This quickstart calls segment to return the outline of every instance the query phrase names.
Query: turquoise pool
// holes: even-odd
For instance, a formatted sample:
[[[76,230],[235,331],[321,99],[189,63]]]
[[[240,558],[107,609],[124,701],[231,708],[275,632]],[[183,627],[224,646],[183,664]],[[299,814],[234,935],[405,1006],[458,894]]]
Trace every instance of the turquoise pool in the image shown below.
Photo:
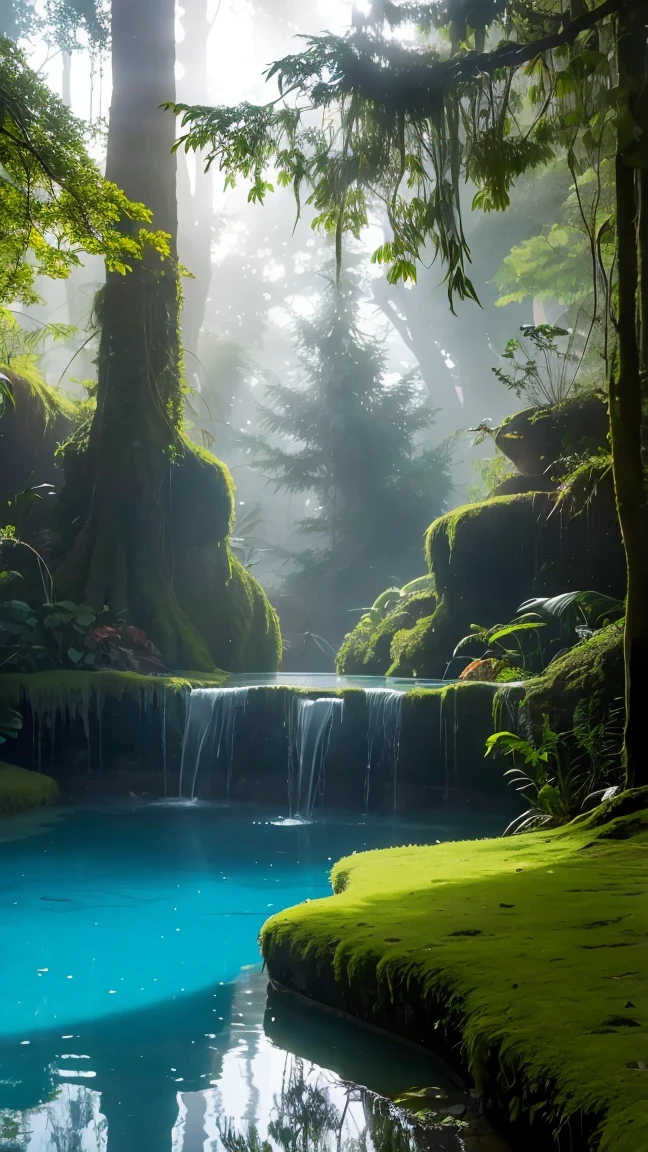
[[[332,1147],[337,1148],[338,1130],[351,1140],[367,1114],[367,1099],[348,1101],[344,1081],[357,1081],[376,1093],[390,1093],[417,1084],[439,1083],[439,1076],[427,1058],[312,1011],[300,1011],[275,994],[266,1005],[266,982],[260,971],[257,934],[263,919],[285,906],[328,893],[327,871],[338,856],[365,848],[496,833],[501,821],[487,818],[425,824],[381,819],[330,818],[308,825],[275,824],[272,812],[195,804],[135,802],[66,811],[59,817],[12,823],[8,838],[0,832],[2,979],[0,986],[0,1149],[72,1152],[200,1152],[221,1147],[227,1135],[256,1125],[263,1139],[280,1123],[288,1083],[290,1107],[319,1094],[328,1102]]]

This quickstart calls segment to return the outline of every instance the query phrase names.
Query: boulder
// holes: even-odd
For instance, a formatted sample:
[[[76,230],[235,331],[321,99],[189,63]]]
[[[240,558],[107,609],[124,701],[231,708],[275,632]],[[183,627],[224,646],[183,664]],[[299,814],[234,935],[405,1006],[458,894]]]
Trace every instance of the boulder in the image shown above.
[[[608,447],[608,421],[607,398],[603,392],[594,391],[575,396],[558,405],[525,409],[511,416],[500,425],[495,437],[496,446],[515,466],[522,475],[533,477],[551,475],[558,458],[595,453]]]

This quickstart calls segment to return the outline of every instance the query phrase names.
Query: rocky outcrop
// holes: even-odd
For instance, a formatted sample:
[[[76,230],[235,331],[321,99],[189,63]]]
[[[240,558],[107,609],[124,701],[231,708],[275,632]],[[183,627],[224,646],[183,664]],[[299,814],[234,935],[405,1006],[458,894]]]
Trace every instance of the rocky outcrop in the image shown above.
[[[607,399],[603,393],[597,391],[578,395],[558,405],[526,409],[513,415],[503,422],[496,432],[495,445],[515,466],[523,476],[546,481],[547,476],[564,475],[565,467],[559,463],[566,458],[593,454],[608,447],[608,424]]]
[[[552,596],[563,592],[590,589],[621,598],[625,589],[625,563],[617,517],[610,459],[606,452],[607,414],[603,397],[596,392],[554,408],[527,410],[503,424],[505,452],[528,472],[507,478],[492,498],[455,509],[433,522],[426,536],[426,556],[437,594],[432,612],[418,612],[415,619],[404,619],[401,607],[377,625],[362,621],[347,638],[338,655],[337,666],[341,673],[366,673],[435,678],[458,674],[462,666],[448,667],[455,647],[474,623],[487,628],[512,620],[522,602],[534,596]],[[593,451],[594,455],[583,457],[569,471],[568,454]],[[561,452],[563,478],[556,473]]]

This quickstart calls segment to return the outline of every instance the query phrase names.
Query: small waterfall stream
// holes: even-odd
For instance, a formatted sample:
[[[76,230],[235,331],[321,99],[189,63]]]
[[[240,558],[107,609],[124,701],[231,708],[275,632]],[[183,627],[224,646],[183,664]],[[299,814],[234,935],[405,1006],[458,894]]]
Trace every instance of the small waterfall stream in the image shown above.
[[[288,798],[291,818],[307,821],[311,819],[318,792],[323,789],[325,765],[334,719],[337,715],[342,722],[344,702],[340,698],[302,699],[296,697],[289,701],[288,727],[289,757]]]
[[[249,688],[244,687],[226,688],[193,689],[190,695],[182,744],[179,789],[179,797],[194,799],[197,779],[202,763],[214,768],[222,753],[225,759],[227,776],[226,783],[226,796],[228,800],[233,763],[234,738],[237,713],[246,709]]]
[[[370,791],[372,775],[381,770],[391,773],[393,779],[394,801],[394,810],[396,806],[397,775],[403,701],[404,693],[391,689],[380,688],[365,690],[368,718],[367,743],[367,760],[365,777],[364,800],[365,812],[369,807]]]
[[[225,773],[225,797],[229,799],[234,760],[234,741],[248,704],[249,686],[193,689],[188,698],[182,743],[178,797],[192,801],[195,797],[199,773]],[[337,696],[312,698],[292,693],[286,697],[284,719],[288,765],[287,781],[289,820],[310,822],[314,810],[324,793],[326,767],[334,726],[344,723],[345,709],[344,700]],[[374,794],[374,807],[390,806],[389,794],[392,789],[394,811],[397,803],[398,763],[404,693],[398,690],[381,687],[365,689],[367,711],[366,758],[357,765],[357,771],[364,774],[363,792],[364,810],[368,811]],[[348,731],[356,749],[358,733],[352,728]],[[163,748],[165,785],[167,775],[166,752]]]

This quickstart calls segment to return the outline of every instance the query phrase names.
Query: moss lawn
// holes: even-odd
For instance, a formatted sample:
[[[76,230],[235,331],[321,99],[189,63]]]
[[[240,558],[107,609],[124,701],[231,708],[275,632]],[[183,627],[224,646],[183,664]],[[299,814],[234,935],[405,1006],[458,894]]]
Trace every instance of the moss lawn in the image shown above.
[[[262,949],[272,976],[274,954],[303,965],[313,961],[313,971],[331,970],[337,982],[372,981],[376,999],[407,1000],[411,988],[431,1006],[430,1036],[441,1005],[441,1024],[461,1024],[464,1062],[481,1090],[495,1063],[508,1086],[514,1083],[518,1108],[533,1100],[555,1127],[578,1115],[595,1119],[599,1152],[646,1152],[648,1148],[648,794],[629,794],[564,828],[508,838],[372,851],[340,860],[332,871],[333,896],[297,906],[271,918],[262,929]],[[310,993],[318,998],[317,982]]]

